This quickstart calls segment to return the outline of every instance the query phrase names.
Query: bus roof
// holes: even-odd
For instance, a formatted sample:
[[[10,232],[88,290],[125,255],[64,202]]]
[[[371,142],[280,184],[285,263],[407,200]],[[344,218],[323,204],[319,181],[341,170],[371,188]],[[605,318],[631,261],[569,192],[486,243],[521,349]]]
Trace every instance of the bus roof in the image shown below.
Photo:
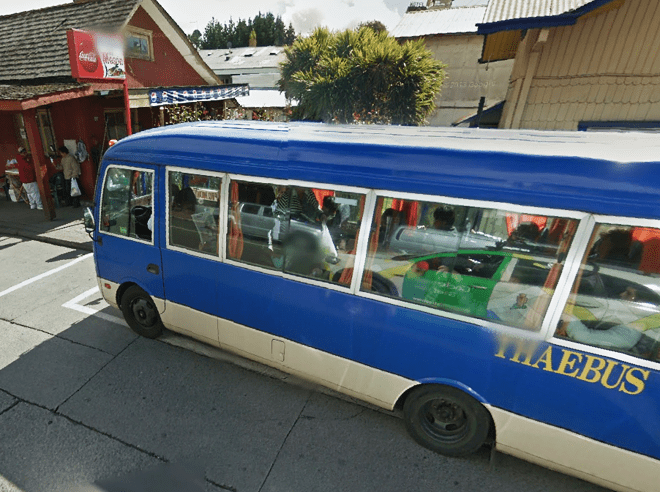
[[[225,121],[181,124],[141,132],[119,142],[106,152],[105,159],[179,166],[249,175],[326,183],[516,203],[556,208],[569,208],[596,213],[639,217],[660,218],[659,192],[660,134],[638,132],[566,132],[523,130],[501,130],[373,125],[332,125],[313,123],[280,123]]]

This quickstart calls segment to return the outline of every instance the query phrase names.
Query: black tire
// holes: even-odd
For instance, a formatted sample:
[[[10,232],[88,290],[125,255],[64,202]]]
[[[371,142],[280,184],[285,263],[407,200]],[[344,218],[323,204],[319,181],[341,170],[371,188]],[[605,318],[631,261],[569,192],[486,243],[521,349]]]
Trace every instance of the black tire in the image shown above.
[[[399,296],[398,290],[394,284],[388,279],[375,272],[372,272],[372,284],[371,291],[395,297]]]
[[[126,321],[131,329],[138,334],[147,338],[157,338],[162,332],[164,327],[157,309],[150,296],[144,290],[137,286],[133,285],[126,290],[121,299],[120,307]]]
[[[476,399],[453,387],[440,385],[425,385],[414,389],[404,402],[404,418],[408,432],[418,443],[434,451],[444,455],[455,457],[472,454],[482,447],[488,437],[491,423],[490,414]]]

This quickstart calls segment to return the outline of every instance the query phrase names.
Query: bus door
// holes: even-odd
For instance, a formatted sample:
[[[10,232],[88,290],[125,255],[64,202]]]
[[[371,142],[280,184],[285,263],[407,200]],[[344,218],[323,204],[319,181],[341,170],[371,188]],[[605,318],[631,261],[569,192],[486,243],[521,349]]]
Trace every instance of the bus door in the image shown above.
[[[166,319],[180,329],[217,343],[217,321],[215,317],[220,314],[217,308],[217,280],[220,268],[219,229],[220,203],[222,178],[219,174],[183,169],[168,168],[165,177],[168,194],[163,197],[166,208],[166,232],[162,251],[163,267],[166,273],[164,280],[166,300]]]
[[[154,298],[163,299],[164,295],[163,287],[161,257],[158,240],[157,221],[153,220],[155,213],[154,189],[156,188],[156,174],[153,166],[132,167],[112,164],[107,167],[102,190],[99,218],[99,232],[95,248],[98,273],[100,278],[116,283],[134,282]]]

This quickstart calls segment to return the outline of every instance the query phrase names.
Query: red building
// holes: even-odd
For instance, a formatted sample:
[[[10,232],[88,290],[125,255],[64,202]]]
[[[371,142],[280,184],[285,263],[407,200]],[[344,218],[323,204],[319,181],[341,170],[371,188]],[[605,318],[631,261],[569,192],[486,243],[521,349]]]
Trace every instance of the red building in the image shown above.
[[[107,146],[109,140],[122,138],[128,134],[126,101],[130,107],[130,119],[133,132],[164,124],[166,119],[164,106],[177,102],[181,104],[203,104],[206,110],[223,113],[227,101],[238,95],[247,93],[247,85],[224,86],[202,59],[179,27],[155,0],[77,0],[67,4],[0,17],[0,60],[4,60],[0,67],[0,175],[4,173],[5,162],[14,158],[18,147],[23,146],[29,150],[36,169],[46,217],[55,218],[55,211],[48,180],[55,172],[54,164],[58,160],[56,148],[66,143],[69,147],[83,141],[90,155],[82,164],[81,187],[84,196],[91,197],[96,183],[97,158]],[[120,34],[125,42],[124,59],[125,78],[129,93],[126,99],[123,80],[96,80],[75,78],[72,74],[67,33],[73,30]]]

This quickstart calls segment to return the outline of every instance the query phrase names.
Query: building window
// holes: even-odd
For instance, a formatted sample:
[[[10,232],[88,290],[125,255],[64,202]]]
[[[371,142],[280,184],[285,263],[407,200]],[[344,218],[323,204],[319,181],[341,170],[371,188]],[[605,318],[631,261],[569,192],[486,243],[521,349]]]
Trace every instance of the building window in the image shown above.
[[[153,52],[152,35],[151,31],[131,27],[131,30],[126,32],[126,57],[135,58],[154,61]]]
[[[126,136],[127,136],[127,130],[124,110],[112,110],[105,112],[105,117],[108,140],[113,139],[118,140]]]
[[[660,121],[580,121],[578,124],[578,131],[588,131],[592,132],[597,131],[635,131],[656,132],[660,132]]]

